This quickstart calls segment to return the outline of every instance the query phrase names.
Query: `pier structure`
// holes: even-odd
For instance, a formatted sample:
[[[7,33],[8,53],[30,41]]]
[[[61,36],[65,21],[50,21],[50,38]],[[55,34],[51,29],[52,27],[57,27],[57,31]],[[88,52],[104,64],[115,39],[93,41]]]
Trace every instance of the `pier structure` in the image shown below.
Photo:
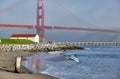
[[[64,45],[75,46],[120,46],[120,42],[56,42],[56,44]]]

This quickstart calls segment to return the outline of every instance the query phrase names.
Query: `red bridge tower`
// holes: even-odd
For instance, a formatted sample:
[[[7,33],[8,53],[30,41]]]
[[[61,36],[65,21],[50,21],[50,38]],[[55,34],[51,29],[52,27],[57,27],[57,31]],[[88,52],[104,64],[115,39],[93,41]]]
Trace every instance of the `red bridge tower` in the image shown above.
[[[36,19],[37,17],[36,24],[37,28],[36,29],[38,36],[39,34],[40,40],[40,41],[44,42],[45,38],[45,32],[44,19],[44,0],[37,0],[37,10],[36,14],[37,12],[36,16],[37,14]]]

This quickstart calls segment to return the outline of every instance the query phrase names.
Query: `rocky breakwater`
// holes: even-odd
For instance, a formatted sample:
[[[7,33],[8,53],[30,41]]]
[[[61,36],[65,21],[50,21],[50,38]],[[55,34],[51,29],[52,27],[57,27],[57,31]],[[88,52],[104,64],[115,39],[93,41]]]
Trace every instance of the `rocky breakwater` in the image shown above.
[[[56,44],[52,43],[51,44],[47,43],[41,43],[39,44],[1,44],[0,47],[0,51],[24,51],[37,52],[45,52],[54,51],[67,50],[84,50],[84,48],[75,46],[61,45]]]

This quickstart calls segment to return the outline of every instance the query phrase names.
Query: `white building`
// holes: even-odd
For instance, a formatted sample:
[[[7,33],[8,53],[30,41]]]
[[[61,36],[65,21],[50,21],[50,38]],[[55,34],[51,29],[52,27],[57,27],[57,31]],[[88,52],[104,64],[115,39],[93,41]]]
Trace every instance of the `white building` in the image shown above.
[[[12,36],[11,34],[11,39],[24,39],[31,40],[31,41],[39,43],[39,35],[37,34],[13,34]]]

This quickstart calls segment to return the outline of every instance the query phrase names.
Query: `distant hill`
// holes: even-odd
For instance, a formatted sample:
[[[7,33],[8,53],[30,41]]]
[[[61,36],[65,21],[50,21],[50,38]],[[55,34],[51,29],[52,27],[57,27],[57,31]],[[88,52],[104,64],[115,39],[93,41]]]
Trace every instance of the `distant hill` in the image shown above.
[[[21,39],[0,39],[0,44],[35,44],[35,42],[29,40]]]

